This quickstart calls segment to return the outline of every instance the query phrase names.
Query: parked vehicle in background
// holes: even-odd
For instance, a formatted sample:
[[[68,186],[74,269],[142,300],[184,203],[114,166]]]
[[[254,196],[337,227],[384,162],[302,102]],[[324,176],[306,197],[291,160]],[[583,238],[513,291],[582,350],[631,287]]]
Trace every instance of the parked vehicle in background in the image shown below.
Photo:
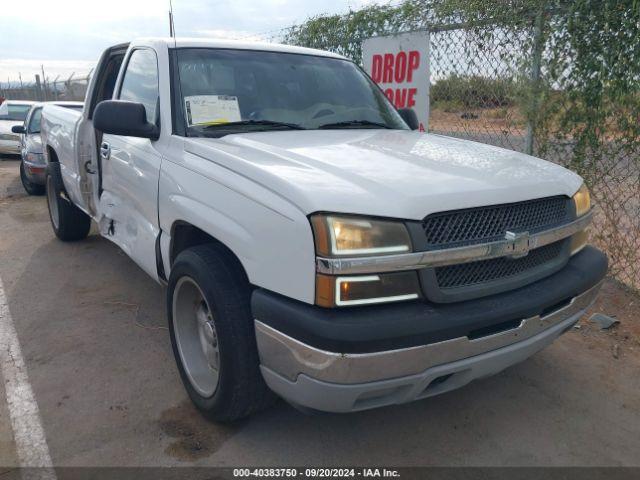
[[[12,126],[12,132],[21,136],[20,144],[21,148],[20,178],[24,188],[31,195],[41,195],[45,193],[46,166],[42,149],[41,130],[41,119],[42,109],[45,103],[53,104],[65,108],[75,109],[81,111],[83,107],[83,102],[61,101],[49,102],[36,103],[31,107],[23,125]]]
[[[230,422],[268,405],[274,391],[294,405],[324,411],[349,412],[420,399],[452,390],[526,359],[572,327],[596,297],[608,266],[605,254],[588,245],[587,228],[593,216],[589,193],[580,176],[550,162],[493,146],[411,131],[419,126],[414,111],[396,110],[379,88],[351,60],[329,52],[282,45],[183,39],[154,39],[113,46],[103,54],[90,84],[83,113],[47,104],[42,113],[43,147],[47,164],[47,199],[53,231],[64,242],[86,238],[93,218],[101,234],[118,245],[152,277],[165,284],[170,335],[179,372],[191,400],[208,418]]]
[[[5,100],[0,106],[0,154],[20,154],[20,134],[12,133],[12,127],[22,125],[32,105],[37,102],[27,101]]]

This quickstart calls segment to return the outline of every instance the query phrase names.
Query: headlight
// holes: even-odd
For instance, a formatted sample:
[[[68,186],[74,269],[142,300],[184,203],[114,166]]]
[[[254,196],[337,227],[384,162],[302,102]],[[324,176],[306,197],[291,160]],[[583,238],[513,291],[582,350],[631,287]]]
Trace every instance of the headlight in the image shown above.
[[[45,162],[44,155],[40,153],[27,153],[25,160],[31,163],[38,164],[45,164]]]
[[[573,200],[576,208],[576,212],[577,218],[589,212],[591,207],[590,194],[588,189],[584,183],[578,191],[573,197]]]
[[[401,221],[371,219],[364,217],[319,214],[311,217],[317,256],[327,257],[369,255],[386,255],[410,252],[413,248],[406,226]],[[382,303],[416,299],[421,296],[417,271],[377,274],[357,276],[335,276],[316,274],[316,304],[325,307],[339,307]]]
[[[579,190],[574,194],[573,199],[575,205],[576,215],[578,217],[582,216],[589,212],[591,208],[590,193],[584,182]],[[587,245],[589,238],[587,230],[585,229],[574,234],[571,239],[571,256],[582,250]]]
[[[411,242],[406,228],[402,222],[387,221],[370,219],[359,217],[336,216],[330,215],[315,215],[311,217],[317,254],[321,256],[381,255],[407,252],[411,251]]]

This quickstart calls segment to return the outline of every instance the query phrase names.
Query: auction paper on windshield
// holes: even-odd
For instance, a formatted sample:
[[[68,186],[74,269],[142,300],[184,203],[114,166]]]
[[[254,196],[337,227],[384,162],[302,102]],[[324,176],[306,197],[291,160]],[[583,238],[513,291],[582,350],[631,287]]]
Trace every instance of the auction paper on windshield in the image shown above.
[[[187,121],[189,126],[198,125],[214,125],[241,121],[241,116],[237,97],[226,95],[201,95],[197,96],[188,96],[184,98]]]

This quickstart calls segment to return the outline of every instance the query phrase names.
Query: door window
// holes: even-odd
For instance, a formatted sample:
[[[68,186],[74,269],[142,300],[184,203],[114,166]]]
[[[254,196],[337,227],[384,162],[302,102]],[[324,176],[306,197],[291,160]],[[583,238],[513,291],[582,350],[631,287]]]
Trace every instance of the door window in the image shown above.
[[[156,125],[157,112],[159,95],[157,60],[155,53],[151,50],[145,49],[138,49],[132,53],[128,62],[119,96],[119,99],[141,103],[145,106],[147,121]]]
[[[30,118],[29,125],[27,130],[29,134],[40,133],[41,127],[41,119],[42,109],[38,107],[32,114]]]

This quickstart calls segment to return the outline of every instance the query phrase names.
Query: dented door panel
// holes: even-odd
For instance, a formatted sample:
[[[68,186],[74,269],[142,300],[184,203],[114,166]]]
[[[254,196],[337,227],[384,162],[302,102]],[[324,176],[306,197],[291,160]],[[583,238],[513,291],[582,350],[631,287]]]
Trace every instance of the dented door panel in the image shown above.
[[[155,250],[155,241],[159,233],[157,211],[158,180],[162,157],[150,140],[145,139],[112,135],[104,135],[103,142],[110,146],[110,154],[108,158],[102,158],[103,178],[103,191],[100,201],[100,210],[104,214],[99,223],[101,233],[121,247],[129,255],[152,277],[157,278]]]

